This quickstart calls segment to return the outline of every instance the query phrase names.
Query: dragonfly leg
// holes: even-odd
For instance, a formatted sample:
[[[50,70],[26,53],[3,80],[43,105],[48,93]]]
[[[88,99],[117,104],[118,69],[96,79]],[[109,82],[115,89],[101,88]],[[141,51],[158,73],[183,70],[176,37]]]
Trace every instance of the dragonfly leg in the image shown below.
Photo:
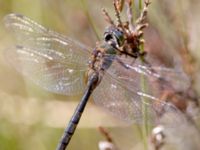
[[[141,58],[142,62],[144,62],[147,66],[148,64],[150,68],[150,63],[149,65],[148,61],[145,61],[147,60],[143,57],[146,55],[146,52],[143,53],[138,53],[138,55],[129,55],[127,53],[127,55],[132,57],[133,58],[138,58],[138,56]],[[127,69],[129,69],[129,66],[122,61],[118,56],[116,59],[118,63]],[[132,65],[133,65],[136,59],[132,59],[134,60],[129,64]],[[120,51],[123,55],[124,54],[122,50],[122,52]],[[126,56],[126,53],[125,54]]]

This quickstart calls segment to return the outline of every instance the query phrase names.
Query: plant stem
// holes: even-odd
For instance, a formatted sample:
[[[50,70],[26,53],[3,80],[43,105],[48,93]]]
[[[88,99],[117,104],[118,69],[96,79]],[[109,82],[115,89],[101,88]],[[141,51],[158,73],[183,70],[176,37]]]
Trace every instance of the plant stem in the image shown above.
[[[147,105],[144,104],[149,103],[146,101],[148,101],[146,97],[141,97],[142,103],[142,108],[143,120],[142,133],[144,148],[146,150],[148,149],[147,141],[148,131],[149,133],[148,128],[148,120],[149,122],[148,113],[148,109]],[[147,93],[144,91],[147,91],[146,81],[143,75],[141,77],[141,88],[142,92]]]
[[[142,106],[143,120],[143,124],[142,133],[144,148],[146,150],[148,149],[147,139],[148,133],[148,119],[149,121],[148,114],[148,109],[147,105],[145,105],[147,102],[147,98],[143,97],[141,97],[142,102]],[[142,92],[146,93],[147,89],[146,82],[144,77],[142,74],[141,79],[141,88]],[[140,12],[141,14],[143,7],[142,9],[143,0],[139,0],[139,4],[138,2]],[[140,47],[141,52],[144,52],[144,44],[141,44]],[[141,61],[144,62],[144,58],[141,58]]]

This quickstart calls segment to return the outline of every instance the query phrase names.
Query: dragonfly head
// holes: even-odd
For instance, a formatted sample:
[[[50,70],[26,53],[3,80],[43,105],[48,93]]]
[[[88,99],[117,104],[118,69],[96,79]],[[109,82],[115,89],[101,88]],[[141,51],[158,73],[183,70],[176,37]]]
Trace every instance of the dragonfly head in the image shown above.
[[[125,40],[123,31],[122,31],[118,28],[114,26],[111,26],[107,28],[106,29],[104,33],[104,38],[105,42],[106,42],[111,45],[118,48],[119,47],[121,47],[124,43]]]

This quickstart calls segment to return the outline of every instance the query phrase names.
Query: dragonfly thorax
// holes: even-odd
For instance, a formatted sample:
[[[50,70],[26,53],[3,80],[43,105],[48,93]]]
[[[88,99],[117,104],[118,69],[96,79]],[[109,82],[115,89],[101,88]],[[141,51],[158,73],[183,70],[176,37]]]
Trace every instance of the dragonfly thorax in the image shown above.
[[[88,77],[89,77],[94,73],[99,75],[99,81],[103,77],[104,71],[108,69],[111,65],[117,54],[117,51],[113,46],[106,42],[101,42],[103,43],[99,43],[93,51],[89,63]]]

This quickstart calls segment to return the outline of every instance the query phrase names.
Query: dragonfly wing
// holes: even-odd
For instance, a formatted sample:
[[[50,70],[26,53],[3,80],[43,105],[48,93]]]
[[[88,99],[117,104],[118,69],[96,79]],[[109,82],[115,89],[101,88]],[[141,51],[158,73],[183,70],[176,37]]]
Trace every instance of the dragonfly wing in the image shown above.
[[[139,68],[135,71],[127,69],[121,65],[119,65],[117,61],[114,61],[112,65],[105,74],[100,84],[94,92],[94,101],[99,105],[107,109],[116,116],[121,119],[128,122],[132,122],[143,123],[145,119],[146,124],[151,124],[158,123],[160,120],[159,116],[162,111],[173,113],[177,116],[180,112],[176,107],[169,103],[160,100],[159,98],[152,96],[151,91],[152,89],[145,88],[142,84],[149,85],[149,81],[141,76]],[[168,119],[172,119],[169,117],[165,116]]]
[[[183,70],[175,68],[169,68],[158,66],[151,66],[147,64],[142,63],[140,60],[135,60],[134,63],[128,62],[127,58],[123,58],[122,61],[126,63],[123,65],[127,67],[126,68],[117,62],[113,63],[113,66],[110,72],[111,74],[123,82],[127,87],[132,89],[133,88],[132,84],[138,85],[135,88],[137,87],[137,90],[141,90],[143,88],[141,85],[141,80],[142,78],[145,82],[145,86],[150,90],[147,90],[148,94],[154,94],[155,97],[159,96],[159,93],[164,91],[165,90],[172,90],[178,92],[183,92],[187,91],[190,86],[190,81],[189,77],[185,74]]]
[[[73,95],[82,92],[84,88],[84,76],[86,69],[87,68],[82,68],[82,69],[73,64],[69,64],[63,61],[61,61],[62,58],[58,59],[59,55],[57,55],[57,59],[53,58],[56,57],[56,53],[52,54],[52,57],[51,55],[47,55],[47,50],[45,49],[40,49],[40,53],[39,51],[32,48],[29,48],[21,46],[17,46],[6,50],[6,58],[12,66],[18,70],[16,71],[18,71],[38,85],[51,92],[67,95]]]
[[[39,52],[41,47],[42,48],[49,50],[55,51],[58,53],[63,53],[61,54],[65,56],[66,61],[77,64],[86,66],[90,55],[90,48],[85,46],[84,45],[69,38],[59,34],[40,25],[28,18],[22,15],[18,14],[8,14],[4,19],[4,23],[6,27],[12,35],[14,35],[17,41],[17,45],[22,45],[26,47],[31,47],[36,48]]]
[[[174,112],[178,111],[175,107],[170,104],[163,102],[160,101],[156,98],[147,94],[140,92],[135,89],[130,90],[121,82],[112,76],[108,73],[106,73],[103,78],[100,84],[95,90],[93,94],[94,100],[97,105],[101,106],[110,112],[115,116],[120,119],[127,122],[127,123],[131,123],[135,122],[140,124],[146,122],[146,123],[151,125],[159,122],[158,115],[162,108],[169,112],[169,111]]]
[[[87,68],[87,64],[89,57],[89,49],[80,44],[73,41],[68,38],[61,35],[45,28],[26,17],[21,15],[15,14],[11,14],[5,17],[4,22],[6,26],[12,34],[16,37],[17,41],[17,46],[13,46],[5,51],[7,59],[18,71],[32,80],[37,84],[49,91],[56,93],[68,95],[73,95],[82,92],[84,83],[84,78],[85,72]]]
[[[149,66],[142,66],[140,65],[141,70],[144,70],[144,72],[148,78],[152,80],[153,79],[154,81],[159,79],[166,83],[167,83],[176,91],[186,92],[190,86],[191,82],[190,79],[186,73],[184,73],[184,71],[179,68],[180,69],[173,68],[159,67],[153,66],[152,69],[154,71],[151,71],[151,68],[147,67]]]

